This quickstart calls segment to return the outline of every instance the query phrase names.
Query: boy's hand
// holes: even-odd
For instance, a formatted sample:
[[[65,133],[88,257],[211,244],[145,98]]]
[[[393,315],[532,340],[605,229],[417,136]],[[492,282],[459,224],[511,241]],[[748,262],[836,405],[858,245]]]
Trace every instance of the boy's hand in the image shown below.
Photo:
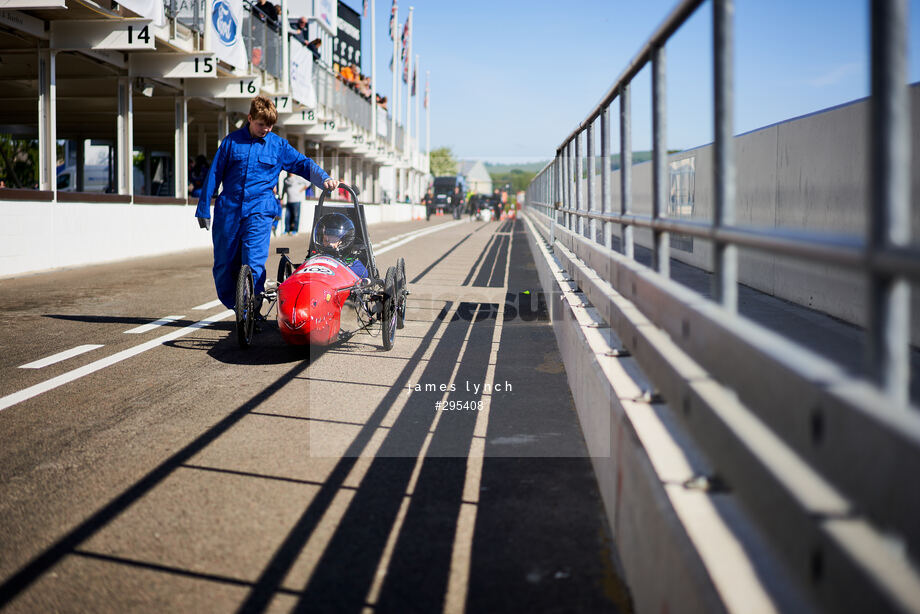
[[[211,221],[210,218],[203,218],[199,217],[198,219],[197,217],[198,223],[200,228],[210,230],[210,225]]]
[[[324,181],[323,187],[327,190],[333,190],[338,187],[340,181],[332,178],[328,178],[328,179]]]

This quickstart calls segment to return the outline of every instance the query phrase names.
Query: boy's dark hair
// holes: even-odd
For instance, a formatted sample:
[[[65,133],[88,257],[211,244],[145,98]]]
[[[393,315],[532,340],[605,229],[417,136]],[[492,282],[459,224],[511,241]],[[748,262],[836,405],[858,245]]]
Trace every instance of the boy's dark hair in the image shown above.
[[[261,120],[273,127],[277,123],[278,116],[276,108],[274,104],[269,98],[262,96],[256,96],[252,100],[249,112],[252,120]]]

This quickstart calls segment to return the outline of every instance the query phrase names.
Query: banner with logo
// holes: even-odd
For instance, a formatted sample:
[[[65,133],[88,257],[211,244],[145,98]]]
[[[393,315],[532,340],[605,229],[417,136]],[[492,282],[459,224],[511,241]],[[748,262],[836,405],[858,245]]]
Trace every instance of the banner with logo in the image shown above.
[[[242,35],[243,21],[243,9],[242,0],[212,0],[208,17],[210,26],[206,29],[207,34],[206,47],[215,53],[218,59],[230,64],[239,69],[247,67],[247,55]]]
[[[328,31],[332,36],[336,36],[338,27],[337,10],[337,0],[314,0],[313,9],[313,15]]]
[[[164,3],[160,0],[120,0],[118,3],[128,9],[140,16],[151,19],[156,27],[161,27],[166,25],[166,21]]]
[[[317,107],[317,97],[312,77],[313,73],[313,55],[307,48],[295,39],[289,39],[290,72],[291,92],[294,99],[312,109]]]

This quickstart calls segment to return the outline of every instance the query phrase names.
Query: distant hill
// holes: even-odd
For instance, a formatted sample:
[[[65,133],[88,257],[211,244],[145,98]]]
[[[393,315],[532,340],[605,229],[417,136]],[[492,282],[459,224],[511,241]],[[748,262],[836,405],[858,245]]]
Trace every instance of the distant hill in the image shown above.
[[[549,160],[539,161],[538,162],[497,164],[486,162],[485,165],[488,171],[492,175],[509,173],[513,170],[517,170],[534,173],[538,172],[544,168],[549,162]]]
[[[535,174],[541,170],[548,164],[550,160],[525,163],[492,163],[486,162],[485,165],[493,179],[499,176],[504,176],[516,170],[528,174]],[[635,151],[633,154],[633,163],[635,164],[651,160],[652,155],[652,151]],[[611,156],[611,169],[616,170],[620,168],[620,156],[618,153]]]

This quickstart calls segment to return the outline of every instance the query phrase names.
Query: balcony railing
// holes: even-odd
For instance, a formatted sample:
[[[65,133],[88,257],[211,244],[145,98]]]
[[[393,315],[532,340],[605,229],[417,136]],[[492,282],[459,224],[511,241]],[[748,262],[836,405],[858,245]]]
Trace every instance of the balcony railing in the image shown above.
[[[243,25],[242,26],[244,43],[247,51],[249,62],[252,68],[263,70],[276,77],[280,78],[283,73],[283,61],[281,29],[276,20],[269,20],[262,11],[252,4],[244,3]]]
[[[165,0],[164,5],[167,19],[172,19],[196,32],[203,33],[204,29],[204,23],[206,12],[205,0]]]

